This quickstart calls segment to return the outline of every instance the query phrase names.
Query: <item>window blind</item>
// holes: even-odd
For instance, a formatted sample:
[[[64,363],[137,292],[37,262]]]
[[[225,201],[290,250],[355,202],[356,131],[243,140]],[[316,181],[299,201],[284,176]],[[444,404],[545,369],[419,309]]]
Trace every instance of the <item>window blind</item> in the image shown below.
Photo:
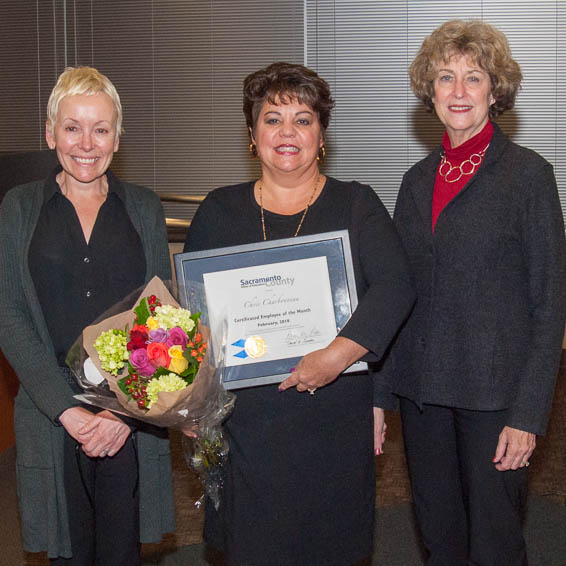
[[[345,180],[355,179],[372,185],[391,212],[404,171],[440,143],[443,128],[436,118],[425,112],[410,90],[407,69],[424,37],[444,21],[455,18],[481,18],[500,28],[508,37],[514,56],[522,66],[525,79],[515,107],[497,121],[514,141],[538,151],[554,165],[564,210],[566,199],[566,2],[555,0],[430,0],[293,0],[278,4],[258,0],[63,0],[16,2],[0,0],[2,38],[0,96],[0,153],[45,149],[44,128],[46,101],[59,73],[68,65],[89,64],[97,67],[114,81],[123,100],[125,133],[112,167],[122,178],[154,188],[157,192],[184,195],[203,194],[218,186],[259,176],[258,163],[249,160],[241,94],[242,81],[247,74],[278,59],[308,64],[330,83],[337,104],[328,134],[324,172]],[[171,217],[192,218],[196,204],[165,203],[166,214]]]
[[[247,133],[242,107],[242,82],[248,74],[278,60],[303,63],[304,4],[302,0],[292,0],[279,4],[255,0],[41,0],[17,3],[0,0],[11,6],[6,29],[10,55],[0,55],[0,61],[12,61],[14,81],[1,81],[4,93],[9,91],[7,84],[19,86],[12,96],[15,101],[25,93],[18,119],[13,119],[12,133],[16,132],[16,121],[24,122],[26,130],[17,149],[8,132],[0,138],[0,152],[46,149],[43,132],[47,99],[59,74],[67,66],[92,65],[108,76],[116,86],[123,105],[125,133],[111,168],[123,179],[151,187],[159,193],[186,195],[204,194],[218,186],[235,183],[260,176],[258,163],[249,158]],[[198,205],[164,202],[166,216],[190,219]],[[25,51],[27,68],[18,74],[18,50]],[[10,24],[19,32],[10,37]],[[7,107],[3,113],[9,118],[11,112]]]
[[[266,4],[257,0],[219,1],[155,0],[114,2],[95,0],[78,15],[79,33],[93,30],[92,55],[79,52],[79,57],[108,72],[120,92],[124,105],[126,134],[117,158],[123,178],[152,187],[157,191],[184,195],[203,194],[218,186],[239,182],[259,176],[257,162],[250,161],[245,123],[242,111],[242,82],[246,75],[278,59],[303,62],[303,3],[291,1],[265,9]],[[164,203],[166,216],[190,219],[197,205],[174,203]]]
[[[407,71],[424,38],[443,22],[452,19],[482,19],[502,30],[508,38],[514,58],[520,63],[525,78],[514,109],[503,114],[498,122],[514,141],[538,152],[554,165],[563,207],[566,210],[566,22],[566,3],[558,1],[491,0],[475,1],[401,1],[313,0],[306,2],[306,49],[307,63],[330,83],[336,99],[336,107],[329,131],[329,149],[325,166],[327,173],[346,180],[354,179],[371,184],[387,207],[392,212],[403,173],[441,142],[443,127],[435,117],[427,113],[410,89]]]

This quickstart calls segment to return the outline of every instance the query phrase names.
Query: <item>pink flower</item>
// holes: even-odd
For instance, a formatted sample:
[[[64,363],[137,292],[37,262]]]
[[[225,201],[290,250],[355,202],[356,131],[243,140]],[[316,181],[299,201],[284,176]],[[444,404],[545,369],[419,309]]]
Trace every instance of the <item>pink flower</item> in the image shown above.
[[[146,350],[141,348],[132,351],[130,355],[130,362],[136,369],[140,375],[148,377],[152,375],[155,371],[155,369],[150,362]]]
[[[179,327],[173,327],[169,332],[168,338],[164,341],[169,348],[173,346],[180,345],[184,351],[186,347],[188,342],[188,337],[184,330]]]
[[[164,342],[167,340],[168,336],[168,332],[161,328],[154,330],[149,331],[149,336],[153,342]]]

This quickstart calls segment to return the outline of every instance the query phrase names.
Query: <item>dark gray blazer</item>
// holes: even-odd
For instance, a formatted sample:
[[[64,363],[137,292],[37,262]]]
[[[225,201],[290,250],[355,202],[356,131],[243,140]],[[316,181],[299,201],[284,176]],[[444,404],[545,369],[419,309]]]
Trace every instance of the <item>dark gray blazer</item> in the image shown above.
[[[393,391],[414,401],[477,410],[509,409],[508,426],[538,434],[544,434],[550,410],[565,324],[565,241],[563,220],[552,166],[537,153],[514,144],[494,123],[495,131],[484,160],[477,173],[439,215],[433,236],[431,225],[433,187],[440,156],[440,147],[414,166],[405,174],[397,201],[394,220],[410,260],[418,298],[413,313],[401,333],[392,353]]]

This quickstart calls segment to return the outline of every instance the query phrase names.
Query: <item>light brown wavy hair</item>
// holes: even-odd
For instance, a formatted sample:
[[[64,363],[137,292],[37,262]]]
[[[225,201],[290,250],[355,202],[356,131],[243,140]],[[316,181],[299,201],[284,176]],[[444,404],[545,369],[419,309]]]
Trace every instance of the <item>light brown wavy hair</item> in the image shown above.
[[[412,90],[430,112],[434,112],[434,87],[433,83],[438,65],[449,62],[453,56],[462,54],[488,74],[491,81],[491,92],[496,102],[489,107],[489,118],[495,118],[514,106],[516,94],[520,87],[522,76],[520,66],[512,57],[508,41],[503,33],[491,25],[479,20],[453,20],[444,23],[425,39],[417,55],[410,66],[409,73]]]
[[[302,65],[282,62],[276,62],[247,76],[244,81],[243,92],[243,109],[248,128],[254,131],[262,107],[265,101],[274,104],[279,101],[284,104],[296,99],[301,104],[305,104],[318,114],[319,121],[321,125],[323,135],[328,127],[332,110],[334,103],[328,83],[312,70]]]

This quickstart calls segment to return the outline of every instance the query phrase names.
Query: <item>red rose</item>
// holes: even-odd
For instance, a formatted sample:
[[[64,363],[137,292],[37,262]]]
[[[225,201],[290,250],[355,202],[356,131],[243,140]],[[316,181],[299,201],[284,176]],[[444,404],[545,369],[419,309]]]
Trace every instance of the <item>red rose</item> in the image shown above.
[[[130,340],[127,344],[127,348],[129,351],[138,349],[145,348],[148,340],[148,332],[146,327],[141,325],[135,325],[130,332]]]
[[[147,355],[150,362],[156,369],[161,366],[168,369],[171,359],[168,353],[168,349],[166,345],[160,342],[151,342],[147,347]]]

